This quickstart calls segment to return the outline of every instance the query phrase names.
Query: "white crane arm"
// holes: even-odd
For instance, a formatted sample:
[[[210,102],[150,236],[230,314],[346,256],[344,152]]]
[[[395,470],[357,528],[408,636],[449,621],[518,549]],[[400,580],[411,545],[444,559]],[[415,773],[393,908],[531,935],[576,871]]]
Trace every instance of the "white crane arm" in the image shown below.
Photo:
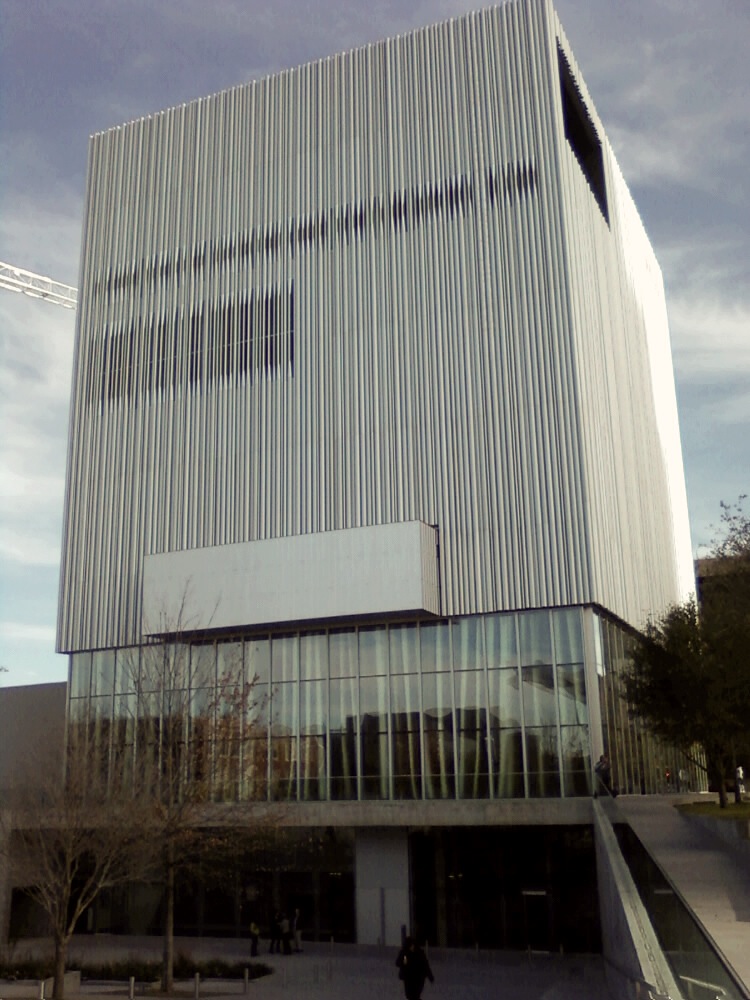
[[[77,301],[77,288],[57,282],[50,278],[22,269],[6,263],[0,262],[0,287],[16,292],[23,293],[32,297],[44,299],[66,308],[75,309]]]

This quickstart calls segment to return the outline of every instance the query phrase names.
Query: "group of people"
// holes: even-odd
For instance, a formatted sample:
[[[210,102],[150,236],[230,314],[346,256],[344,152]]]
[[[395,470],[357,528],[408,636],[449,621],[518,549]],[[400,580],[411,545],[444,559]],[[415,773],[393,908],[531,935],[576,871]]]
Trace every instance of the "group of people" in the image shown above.
[[[276,912],[271,922],[269,953],[283,954],[287,955],[301,952],[300,909],[296,908],[291,918],[283,911]],[[254,919],[250,924],[251,957],[256,957],[258,953],[258,944],[260,936],[260,930]]]

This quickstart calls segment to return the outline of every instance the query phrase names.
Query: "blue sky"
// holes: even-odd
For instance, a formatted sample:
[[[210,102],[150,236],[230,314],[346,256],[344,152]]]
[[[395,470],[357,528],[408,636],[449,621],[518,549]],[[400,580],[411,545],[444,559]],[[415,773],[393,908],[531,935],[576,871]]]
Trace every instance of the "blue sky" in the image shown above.
[[[558,0],[556,7],[662,266],[669,312],[694,550],[711,541],[721,499],[731,502],[750,488],[750,131],[749,6],[745,0]],[[94,132],[288,67],[462,13],[478,5],[467,0],[436,0],[406,5],[390,0],[258,3],[254,0],[65,0],[0,0],[0,259],[74,285],[77,281],[88,137]],[[74,313],[0,290],[0,661],[5,685],[66,679],[66,658],[54,654],[54,642]]]

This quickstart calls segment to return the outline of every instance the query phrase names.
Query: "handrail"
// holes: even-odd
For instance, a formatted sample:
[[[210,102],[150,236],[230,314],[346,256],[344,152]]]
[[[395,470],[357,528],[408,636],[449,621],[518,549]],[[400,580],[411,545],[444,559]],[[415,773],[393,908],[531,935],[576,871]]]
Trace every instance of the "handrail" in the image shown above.
[[[718,992],[714,1000],[721,1000],[721,997],[726,997],[728,995],[725,989],[718,984],[702,981],[689,976],[678,974],[679,978],[684,981],[704,988],[713,990]]]
[[[635,977],[623,968],[606,956],[603,956],[605,964],[610,966],[630,983],[635,986],[635,1000],[641,1000],[642,996],[646,1000],[676,1000],[669,994],[660,992],[655,985],[639,977]],[[641,991],[643,987],[648,992],[644,995]]]

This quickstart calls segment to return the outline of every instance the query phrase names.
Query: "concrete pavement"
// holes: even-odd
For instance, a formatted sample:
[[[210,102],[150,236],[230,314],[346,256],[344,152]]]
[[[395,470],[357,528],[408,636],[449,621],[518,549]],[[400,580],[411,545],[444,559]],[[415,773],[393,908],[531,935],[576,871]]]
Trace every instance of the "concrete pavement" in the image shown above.
[[[599,1000],[609,998],[604,977],[604,964],[601,956],[542,956],[503,952],[479,953],[431,949],[429,957],[436,981],[434,985],[426,983],[423,1000]],[[303,954],[288,956],[268,955],[263,948],[257,959],[273,967],[274,974],[251,982],[245,995],[243,982],[212,980],[201,984],[201,995],[210,999],[247,997],[251,1000],[393,1000],[404,997],[395,966],[397,949],[366,948],[361,946],[306,944]],[[127,959],[128,954],[142,958],[158,954],[160,939],[148,938],[131,939],[105,935],[75,941],[71,955],[103,961]],[[176,948],[184,954],[243,961],[248,959],[249,943],[235,940],[179,938]],[[84,983],[80,992],[84,1000],[111,1000],[127,996],[127,983]],[[39,984],[34,982],[0,983],[0,1000],[39,1000]],[[176,995],[192,998],[196,995],[193,981],[178,983]]]
[[[616,801],[617,807],[640,841],[669,878],[739,978],[750,996],[750,854],[738,849],[734,850],[724,841],[700,824],[681,814],[674,806],[676,802],[689,801],[694,797],[651,796],[619,796]]]

